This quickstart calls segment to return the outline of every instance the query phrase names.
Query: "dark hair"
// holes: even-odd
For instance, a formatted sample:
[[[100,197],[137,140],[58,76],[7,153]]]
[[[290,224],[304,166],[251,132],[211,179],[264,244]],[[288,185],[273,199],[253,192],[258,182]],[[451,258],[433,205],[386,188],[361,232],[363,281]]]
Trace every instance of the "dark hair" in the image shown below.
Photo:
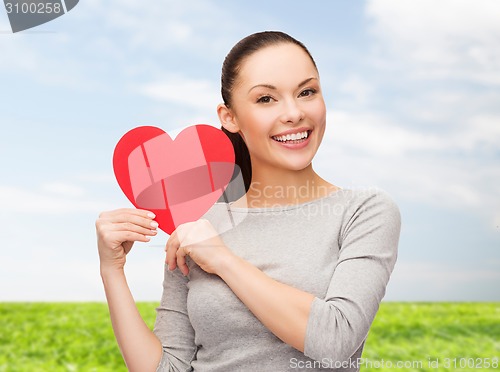
[[[229,108],[231,107],[232,91],[234,85],[242,66],[244,59],[261,49],[269,46],[284,43],[289,43],[294,44],[302,48],[310,58],[316,68],[316,63],[308,50],[304,44],[285,33],[277,31],[265,31],[263,32],[255,33],[244,38],[237,43],[230,51],[225,58],[222,68],[221,81],[221,92],[224,104]],[[250,154],[246,145],[239,133],[232,133],[221,126],[222,131],[228,136],[232,143],[235,151],[235,161],[241,170],[246,192],[249,189],[252,175]]]

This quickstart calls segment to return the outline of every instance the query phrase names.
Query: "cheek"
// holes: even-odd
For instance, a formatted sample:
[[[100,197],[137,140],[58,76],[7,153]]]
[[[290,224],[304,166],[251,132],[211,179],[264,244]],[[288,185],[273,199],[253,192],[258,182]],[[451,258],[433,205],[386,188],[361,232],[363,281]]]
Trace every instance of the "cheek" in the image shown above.
[[[264,108],[257,108],[253,110],[251,115],[252,119],[254,125],[262,130],[269,129],[276,121],[279,116],[279,107],[270,108],[272,107],[266,107]]]
[[[323,100],[319,100],[317,104],[314,111],[315,113],[315,120],[318,124],[322,123],[321,124],[325,125],[326,121],[326,108],[325,104]]]
[[[247,137],[251,136],[256,138],[264,135],[268,135],[271,130],[273,126],[274,121],[274,117],[273,113],[269,110],[252,110],[247,113],[243,131],[246,133]]]
[[[323,100],[319,100],[308,106],[307,116],[314,124],[318,133],[323,132],[326,124],[326,107]]]
[[[314,106],[313,110],[310,112],[312,120],[313,120],[316,126],[318,140],[321,142],[325,132],[326,128],[326,107],[323,101],[322,102],[318,102],[318,104]]]

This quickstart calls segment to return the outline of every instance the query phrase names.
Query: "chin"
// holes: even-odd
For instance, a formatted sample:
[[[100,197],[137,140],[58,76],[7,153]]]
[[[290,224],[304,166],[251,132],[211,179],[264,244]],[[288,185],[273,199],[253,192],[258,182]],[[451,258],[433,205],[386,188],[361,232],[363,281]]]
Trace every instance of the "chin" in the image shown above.
[[[301,156],[297,156],[299,154],[295,154],[296,156],[290,156],[283,161],[283,163],[287,165],[287,169],[288,168],[298,171],[302,170],[310,166],[316,153],[316,150],[314,153],[304,154],[299,155]]]
[[[288,161],[287,160],[286,164],[283,164],[283,167],[290,170],[295,171],[301,171],[305,169],[310,166],[312,162],[312,158],[310,159],[296,162]]]

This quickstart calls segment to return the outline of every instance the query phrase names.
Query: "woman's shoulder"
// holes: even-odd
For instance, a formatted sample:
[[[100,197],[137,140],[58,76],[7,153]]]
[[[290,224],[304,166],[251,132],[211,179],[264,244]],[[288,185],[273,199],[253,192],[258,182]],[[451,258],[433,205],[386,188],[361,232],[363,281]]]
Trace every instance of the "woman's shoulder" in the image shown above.
[[[354,202],[361,203],[377,203],[391,205],[397,205],[394,199],[386,190],[376,187],[364,187],[360,188],[356,188],[344,189],[338,190],[343,193],[346,198]]]
[[[365,187],[361,188],[344,189],[340,190],[341,195],[340,197],[344,199],[346,208],[350,213],[347,213],[347,216],[358,215],[361,213],[369,213],[367,214],[374,217],[385,218],[383,217],[399,220],[400,218],[400,210],[397,203],[390,193],[383,189],[376,187]]]

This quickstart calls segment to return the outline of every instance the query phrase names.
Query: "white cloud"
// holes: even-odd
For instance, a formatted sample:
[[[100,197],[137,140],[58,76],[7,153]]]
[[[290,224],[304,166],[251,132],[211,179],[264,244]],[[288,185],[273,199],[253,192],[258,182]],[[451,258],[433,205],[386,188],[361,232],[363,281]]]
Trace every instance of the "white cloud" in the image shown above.
[[[103,210],[115,208],[114,204],[108,200],[99,201],[81,197],[84,193],[83,189],[63,184],[49,184],[43,186],[43,190],[31,190],[7,186],[0,186],[0,203],[3,213],[12,212],[17,213],[40,214],[62,214],[82,212],[90,212],[97,213]]]
[[[361,105],[365,104],[371,96],[373,89],[372,85],[365,79],[356,75],[348,77],[341,82],[338,88],[339,92],[345,94],[349,97],[352,104]]]
[[[173,53],[199,57],[206,61],[211,60],[220,61],[232,41],[231,30],[237,30],[241,25],[225,13],[224,7],[206,0],[200,0],[195,3],[171,1],[144,4],[140,2],[112,0],[108,2],[89,1],[81,2],[77,8],[66,17],[71,17],[72,31],[65,29],[43,35],[43,39],[21,35],[8,35],[0,39],[0,49],[2,53],[0,68],[13,74],[20,73],[43,85],[64,87],[79,91],[106,92],[118,86],[133,84],[143,78],[145,73],[150,77],[160,76],[165,69],[171,69],[167,60]],[[88,24],[100,24],[99,30],[80,33],[74,31],[79,26],[83,29],[88,29]],[[118,83],[109,86],[109,74],[119,74]],[[211,32],[214,24],[224,24],[224,32]]]
[[[471,268],[466,265],[448,264],[433,262],[407,262],[403,261],[397,263],[388,286],[386,300],[411,301],[491,301],[500,300],[500,292],[497,285],[500,281],[500,273],[497,262],[497,268],[494,267],[495,263],[485,263],[481,269]]]
[[[89,72],[93,70],[92,63],[82,61],[72,56],[60,56],[57,50],[71,48],[73,40],[64,32],[59,33],[49,33],[38,36],[43,38],[43,42],[37,42],[37,38],[24,35],[3,35],[0,39],[0,49],[2,53],[0,60],[0,69],[8,71],[11,76],[21,72],[28,81],[33,81],[48,86],[60,86],[80,91],[91,90],[104,90],[104,84],[98,79],[89,78]],[[56,51],[50,54],[47,50]]]
[[[500,212],[496,211],[497,215],[494,218],[492,227],[498,231],[500,231]]]
[[[420,92],[414,92],[413,97],[405,100],[401,100],[397,101],[398,109],[404,105],[404,112],[407,117],[411,119],[413,123],[418,123],[425,126],[423,128],[437,129],[453,133],[464,125],[468,125],[472,128],[468,122],[474,117],[476,121],[479,116],[491,121],[491,125],[499,127],[500,112],[498,102],[500,102],[500,91],[497,89],[477,89],[473,90],[469,87],[462,85],[458,86],[451,80],[444,83],[442,82],[438,83],[439,88],[431,89],[425,89]]]
[[[46,183],[41,186],[43,190],[53,194],[65,197],[79,197],[85,194],[85,190],[79,186],[61,182],[49,182],[51,183]]]
[[[37,53],[29,47],[29,43],[26,39],[10,37],[3,35],[0,39],[0,44],[2,51],[2,57],[0,60],[0,67],[3,69],[13,69],[10,71],[27,71],[32,72],[37,69],[37,62],[36,64]]]
[[[79,4],[79,20],[96,22],[96,16],[106,31],[115,31],[124,36],[123,41],[126,46],[132,50],[146,50],[150,52],[165,52],[172,49],[177,53],[181,50],[189,50],[190,53],[204,55],[208,57],[224,49],[225,40],[230,37],[231,31],[241,28],[240,20],[236,20],[225,12],[225,8],[218,3],[207,0],[199,0],[195,2],[181,2],[172,0],[166,1],[145,3],[134,1],[111,0],[106,2],[92,0]],[[224,24],[224,32],[220,33],[211,32],[214,24]]]
[[[500,132],[497,125],[498,118],[490,116],[476,116],[465,122],[469,125],[457,128],[455,133],[435,134],[407,127],[377,113],[357,113],[342,111],[333,111],[328,114],[328,123],[324,139],[314,165],[326,173],[336,176],[336,181],[345,187],[375,185],[389,190],[404,200],[421,202],[443,208],[472,210],[476,213],[493,222],[497,216],[500,209],[500,194],[496,185],[500,184],[500,165],[493,161],[485,162],[481,151],[496,151],[500,146]],[[463,156],[449,156],[458,153]]]
[[[79,172],[75,177],[77,180],[90,183],[99,184],[115,184],[116,180],[112,174],[108,172],[104,173],[105,172]]]
[[[444,152],[449,151],[466,152],[489,149],[494,150],[500,147],[500,116],[481,114],[468,118],[464,118],[462,126],[456,126],[453,132],[440,133],[440,128],[436,128],[435,132],[410,128],[407,123],[396,123],[392,118],[376,113],[357,113],[335,110],[328,113],[329,121],[329,132],[334,141],[348,148],[374,156],[400,156],[414,152]]]
[[[462,149],[467,150],[477,149],[497,151],[500,147],[500,116],[493,115],[485,113],[480,113],[468,118],[466,121],[468,125],[465,129],[451,136],[455,146]]]
[[[388,51],[394,56],[412,66],[414,77],[434,78],[450,77],[490,84],[500,84],[500,4],[497,0],[478,0],[474,1],[462,0],[422,0],[418,1],[406,0],[393,1],[389,0],[369,0],[366,10],[367,16],[372,22],[371,30],[379,42],[378,47]],[[385,58],[385,63],[391,63],[389,59]]]
[[[500,166],[498,162],[498,149],[500,145],[500,116],[498,112],[498,93],[494,89],[500,82],[500,5],[497,1],[430,0],[411,1],[369,0],[366,9],[367,19],[371,22],[369,29],[374,39],[369,61],[376,72],[381,74],[385,71],[398,78],[394,110],[387,104],[384,115],[361,108],[343,105],[345,111],[334,111],[331,116],[330,154],[350,161],[348,166],[337,165],[337,174],[345,172],[353,179],[370,180],[388,187],[405,200],[419,201],[440,207],[461,208],[481,214],[494,229],[500,207],[500,193],[496,185],[500,184]],[[393,90],[392,82],[368,79],[368,84],[373,83],[373,89],[384,94],[386,83]],[[425,78],[425,85],[411,80]],[[349,172],[349,165],[357,170],[357,174]],[[473,89],[465,83],[477,83]]]
[[[161,82],[154,82],[143,85],[138,88],[139,92],[146,96],[159,101],[182,105],[201,110],[214,111],[217,104],[221,102],[221,98],[217,86],[210,81],[206,80],[197,80],[186,78],[179,76],[172,76]]]
[[[413,150],[429,150],[440,149],[443,145],[437,136],[409,130],[403,126],[391,123],[389,119],[373,113],[361,114],[336,110],[328,113],[329,122],[328,126],[332,128],[331,133],[333,140],[342,146],[353,149],[357,152],[367,153],[369,156],[380,155],[391,155],[397,156]]]
[[[0,296],[0,301],[106,301],[99,270],[99,263],[96,246],[94,244],[86,248],[95,252],[94,260],[86,260],[65,258],[63,263],[60,259],[40,255],[37,259],[29,258],[12,258],[2,253],[0,266],[3,277],[15,282],[13,286],[5,285]],[[136,301],[160,301],[162,292],[164,253],[161,248],[138,247],[133,248],[127,259],[126,272],[131,291]]]

